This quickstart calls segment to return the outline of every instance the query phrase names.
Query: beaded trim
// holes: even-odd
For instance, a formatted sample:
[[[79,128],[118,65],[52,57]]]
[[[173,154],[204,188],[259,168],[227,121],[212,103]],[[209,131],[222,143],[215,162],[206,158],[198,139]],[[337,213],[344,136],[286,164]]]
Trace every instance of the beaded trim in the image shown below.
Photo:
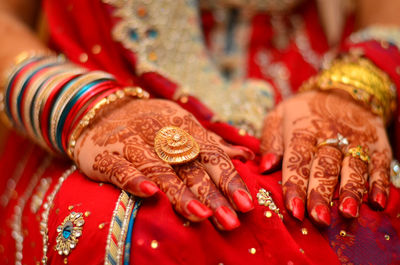
[[[130,261],[131,246],[132,244],[133,227],[136,217],[138,211],[140,207],[142,202],[141,200],[137,200],[132,211],[132,214],[129,221],[128,230],[125,243],[124,256],[124,260],[123,264],[125,265],[129,265]]]
[[[124,248],[125,243],[126,235],[132,212],[132,209],[135,203],[134,197],[130,195],[126,192],[122,191],[117,201],[113,214],[107,239],[107,242],[105,254],[105,265],[118,265],[122,264],[123,260]]]
[[[76,170],[76,167],[77,166],[73,165],[63,173],[59,179],[58,182],[51,193],[47,198],[46,202],[43,206],[44,211],[43,212],[41,216],[40,228],[40,232],[42,236],[43,244],[43,252],[42,263],[43,265],[47,264],[48,259],[47,254],[49,248],[48,241],[48,220],[50,209],[55,197],[62,185],[65,180]]]
[[[21,264],[23,256],[23,246],[24,236],[22,224],[22,216],[26,203],[31,196],[35,187],[39,181],[40,178],[44,173],[51,163],[52,159],[51,157],[46,157],[41,165],[37,168],[36,172],[32,176],[27,188],[23,195],[19,198],[17,204],[14,208],[14,214],[12,220],[13,220],[12,225],[12,237],[14,238],[15,242],[16,251],[15,256],[15,264]]]
[[[3,208],[5,208],[8,204],[14,191],[17,184],[22,176],[22,175],[31,155],[32,154],[34,149],[34,145],[29,145],[29,150],[25,151],[25,155],[22,158],[18,163],[13,173],[12,177],[8,179],[5,192],[1,195],[0,199],[0,203]]]
[[[400,51],[400,27],[395,27],[375,25],[376,26],[371,26],[359,31],[352,34],[349,38],[351,42],[355,43],[359,43],[367,41],[374,40],[380,42],[387,42],[393,45],[395,45]]]
[[[32,213],[36,214],[43,203],[45,195],[50,186],[52,182],[52,179],[49,177],[45,178],[40,179],[40,183],[36,189],[36,191],[35,193],[32,197],[31,202],[30,209]]]

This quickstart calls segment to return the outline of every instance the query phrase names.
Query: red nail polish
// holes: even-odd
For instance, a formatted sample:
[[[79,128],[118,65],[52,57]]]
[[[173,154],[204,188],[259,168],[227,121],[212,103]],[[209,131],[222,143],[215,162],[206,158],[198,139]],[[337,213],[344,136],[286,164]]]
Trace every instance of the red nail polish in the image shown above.
[[[303,221],[304,217],[305,208],[303,200],[297,197],[296,197],[292,199],[291,203],[292,211],[292,215],[296,218],[301,221]]]
[[[373,201],[378,204],[381,208],[382,209],[384,209],[386,205],[386,195],[382,192],[376,192],[373,197]]]
[[[159,189],[154,183],[144,180],[146,181],[142,181],[142,182],[139,186],[140,190],[145,194],[149,196],[150,196],[156,193]]]
[[[329,226],[331,222],[331,218],[329,208],[325,205],[320,204],[320,205],[315,206],[315,208],[314,208],[317,215],[318,221],[322,224]]]
[[[341,213],[342,212],[345,216],[346,217],[352,217],[354,218],[358,216],[358,205],[357,201],[353,198],[351,197],[346,197],[348,198],[344,199],[340,206]]]
[[[212,215],[212,211],[207,207],[198,201],[197,200],[193,200],[189,202],[187,206],[188,211],[193,214],[200,218],[206,218],[211,216]]]
[[[238,190],[233,193],[233,200],[235,204],[241,212],[247,212],[254,208],[253,203],[249,196],[245,191],[241,190]]]
[[[237,217],[228,207],[224,206],[220,206],[215,212],[215,216],[218,222],[227,230],[231,230],[238,227],[240,224],[240,223]]]
[[[262,156],[259,168],[259,173],[263,173],[271,169],[272,167],[276,165],[278,159],[276,155],[272,153],[270,153]]]
[[[239,149],[244,152],[245,152],[246,156],[245,155],[244,159],[249,160],[253,160],[255,157],[255,155],[253,151],[246,147],[238,145],[234,145],[236,146],[231,146],[238,149]]]

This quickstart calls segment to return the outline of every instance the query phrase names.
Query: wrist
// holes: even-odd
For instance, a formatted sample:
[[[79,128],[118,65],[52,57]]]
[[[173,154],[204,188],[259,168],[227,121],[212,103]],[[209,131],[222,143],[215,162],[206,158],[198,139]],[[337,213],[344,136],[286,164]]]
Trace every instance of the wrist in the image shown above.
[[[367,108],[373,113],[381,117],[386,125],[390,121],[396,108],[396,90],[388,75],[368,60],[363,58],[347,56],[337,60],[332,63],[331,67],[323,71],[303,84],[299,91],[314,89],[326,91],[341,91],[352,97],[357,102]]]

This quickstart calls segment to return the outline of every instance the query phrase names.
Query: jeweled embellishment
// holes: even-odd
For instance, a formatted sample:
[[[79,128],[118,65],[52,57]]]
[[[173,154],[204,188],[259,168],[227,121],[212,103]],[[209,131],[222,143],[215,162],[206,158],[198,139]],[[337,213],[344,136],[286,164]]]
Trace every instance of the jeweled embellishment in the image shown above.
[[[277,207],[272,198],[269,191],[266,191],[266,190],[262,188],[262,190],[261,188],[257,194],[257,197],[259,205],[262,205],[267,207],[278,215],[280,219],[283,219],[283,215],[280,213],[280,209]],[[267,215],[265,216],[269,218]]]
[[[73,212],[67,216],[64,220],[61,225],[57,227],[58,237],[57,235],[56,242],[57,242],[56,249],[59,255],[69,255],[70,251],[75,248],[78,242],[78,238],[82,235],[83,226],[85,222],[82,213]]]

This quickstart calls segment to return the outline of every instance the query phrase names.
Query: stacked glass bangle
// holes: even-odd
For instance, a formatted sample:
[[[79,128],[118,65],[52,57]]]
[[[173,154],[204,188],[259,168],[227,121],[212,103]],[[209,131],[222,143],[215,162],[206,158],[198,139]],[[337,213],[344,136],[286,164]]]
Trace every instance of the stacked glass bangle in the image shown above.
[[[124,98],[128,96],[141,99],[149,99],[149,94],[145,91],[138,87],[128,87],[121,89],[116,89],[105,92],[101,97],[94,101],[92,103],[81,115],[77,120],[77,122],[72,126],[72,130],[68,137],[68,144],[67,153],[72,160],[74,157],[74,150],[77,140],[83,131],[96,117],[99,111],[111,103]]]
[[[327,90],[337,89],[346,91],[356,100],[360,102],[374,113],[382,117],[383,121],[387,124],[390,120],[396,108],[396,88],[386,73],[380,69],[367,59],[363,58],[346,57],[333,62],[329,69],[323,71],[318,75],[310,79],[299,88],[302,91],[314,89]]]
[[[86,113],[92,113],[93,106],[98,107],[97,103],[105,101],[109,103],[115,97],[125,96],[130,90],[124,89],[118,84],[112,75],[101,71],[89,71],[68,62],[64,58],[46,54],[30,55],[19,60],[7,77],[2,105],[7,117],[15,127],[29,136],[42,146],[54,152],[67,153],[72,145],[68,143],[72,134],[75,143],[78,134],[75,128],[80,128],[81,120],[86,118]],[[149,97],[144,91],[135,94],[140,97]]]

